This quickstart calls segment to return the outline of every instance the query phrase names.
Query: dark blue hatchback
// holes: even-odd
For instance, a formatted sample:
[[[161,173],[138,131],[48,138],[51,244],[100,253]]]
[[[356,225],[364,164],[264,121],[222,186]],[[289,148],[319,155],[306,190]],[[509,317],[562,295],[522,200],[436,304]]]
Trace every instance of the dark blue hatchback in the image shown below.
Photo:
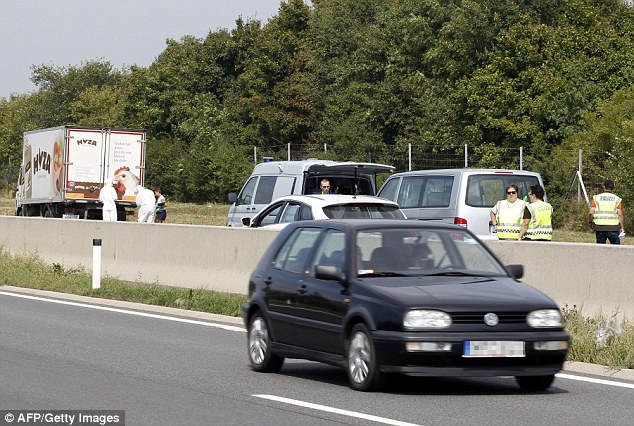
[[[328,220],[293,223],[284,229],[270,246],[251,275],[247,302],[243,308],[248,334],[248,355],[253,370],[261,372],[279,372],[285,358],[299,358],[323,362],[345,368],[352,388],[363,391],[379,389],[387,372],[423,376],[515,376],[520,387],[532,391],[545,390],[552,384],[555,374],[561,370],[568,351],[569,335],[564,331],[562,314],[554,301],[539,291],[517,280],[524,274],[521,265],[504,266],[473,234],[461,227],[410,221],[361,220],[347,221]]]

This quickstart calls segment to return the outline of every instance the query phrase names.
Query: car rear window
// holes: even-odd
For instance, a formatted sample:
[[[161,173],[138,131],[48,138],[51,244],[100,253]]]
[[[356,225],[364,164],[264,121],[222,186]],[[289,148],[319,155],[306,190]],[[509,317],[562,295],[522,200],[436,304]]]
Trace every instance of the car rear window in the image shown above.
[[[529,202],[530,187],[539,184],[537,176],[514,174],[484,174],[482,175],[475,175],[469,176],[467,186],[466,204],[475,207],[486,207],[491,208],[500,200],[506,199],[506,195],[505,191],[509,184],[516,184],[519,189],[518,198]]]
[[[398,207],[394,206],[389,206],[370,204],[346,204],[344,205],[339,205],[327,206],[323,208],[324,214],[331,219],[367,219],[372,218],[383,219],[404,219],[405,217]]]

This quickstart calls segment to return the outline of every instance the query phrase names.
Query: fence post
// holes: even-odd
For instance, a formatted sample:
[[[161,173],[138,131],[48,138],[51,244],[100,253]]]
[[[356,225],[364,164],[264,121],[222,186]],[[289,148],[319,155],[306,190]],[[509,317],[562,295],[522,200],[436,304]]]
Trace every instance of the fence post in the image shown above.
[[[291,161],[291,145],[289,142],[287,145],[287,149],[288,155],[287,153],[288,161]]]
[[[468,168],[468,146],[466,143],[464,146],[464,153],[465,151],[464,157],[464,167],[467,168]]]
[[[327,145],[325,142],[323,145],[324,149],[324,153],[327,153]]]
[[[523,170],[523,147],[520,147],[520,162],[519,169],[522,170]]]
[[[579,148],[578,161],[578,169],[579,177],[583,176],[582,175],[582,156],[583,150]],[[581,196],[582,184],[580,180],[579,179],[578,186],[578,202],[582,201],[581,200]]]
[[[412,156],[411,143],[408,143],[408,171],[411,171],[412,169]]]
[[[257,164],[257,148],[256,146],[252,147],[254,148],[254,164]]]

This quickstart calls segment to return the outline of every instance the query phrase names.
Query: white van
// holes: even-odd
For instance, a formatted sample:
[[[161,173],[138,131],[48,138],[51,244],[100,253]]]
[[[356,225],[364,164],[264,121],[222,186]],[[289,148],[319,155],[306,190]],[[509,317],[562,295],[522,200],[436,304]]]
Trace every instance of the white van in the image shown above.
[[[310,159],[301,161],[271,161],[258,164],[238,195],[234,193],[229,193],[229,201],[233,203],[229,210],[227,222],[228,226],[242,226],[242,218],[247,217],[251,218],[272,201],[286,195],[302,195],[320,193],[319,186],[320,181],[325,178],[330,181],[331,192],[335,194],[354,195],[376,195],[375,173],[391,173],[395,170],[393,166],[372,163],[340,162],[325,160]]]
[[[408,219],[438,221],[460,225],[469,229],[481,239],[497,239],[490,222],[490,211],[497,201],[506,199],[505,189],[512,183],[517,185],[519,189],[518,197],[527,201],[531,186],[539,184],[544,187],[543,182],[539,173],[517,170],[481,169],[442,169],[438,170],[422,170],[394,174],[388,178],[379,191],[378,196],[397,202]]]

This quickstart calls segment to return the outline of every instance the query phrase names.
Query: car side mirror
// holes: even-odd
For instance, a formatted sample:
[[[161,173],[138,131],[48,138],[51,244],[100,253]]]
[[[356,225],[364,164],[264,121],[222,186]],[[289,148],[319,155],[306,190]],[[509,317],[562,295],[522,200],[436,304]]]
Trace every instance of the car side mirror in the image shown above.
[[[243,217],[241,220],[243,225],[247,227],[250,227],[251,225],[251,218],[249,217]]]
[[[234,203],[237,201],[237,194],[233,192],[230,193],[229,192],[227,197],[229,202],[233,204]]]
[[[316,265],[315,275],[317,279],[337,281],[338,282],[343,283],[346,281],[346,277],[345,273],[335,266],[329,265]]]
[[[512,265],[506,265],[505,268],[510,275],[514,278],[517,279],[521,279],[524,275],[524,269],[523,265],[519,264],[514,264]]]

